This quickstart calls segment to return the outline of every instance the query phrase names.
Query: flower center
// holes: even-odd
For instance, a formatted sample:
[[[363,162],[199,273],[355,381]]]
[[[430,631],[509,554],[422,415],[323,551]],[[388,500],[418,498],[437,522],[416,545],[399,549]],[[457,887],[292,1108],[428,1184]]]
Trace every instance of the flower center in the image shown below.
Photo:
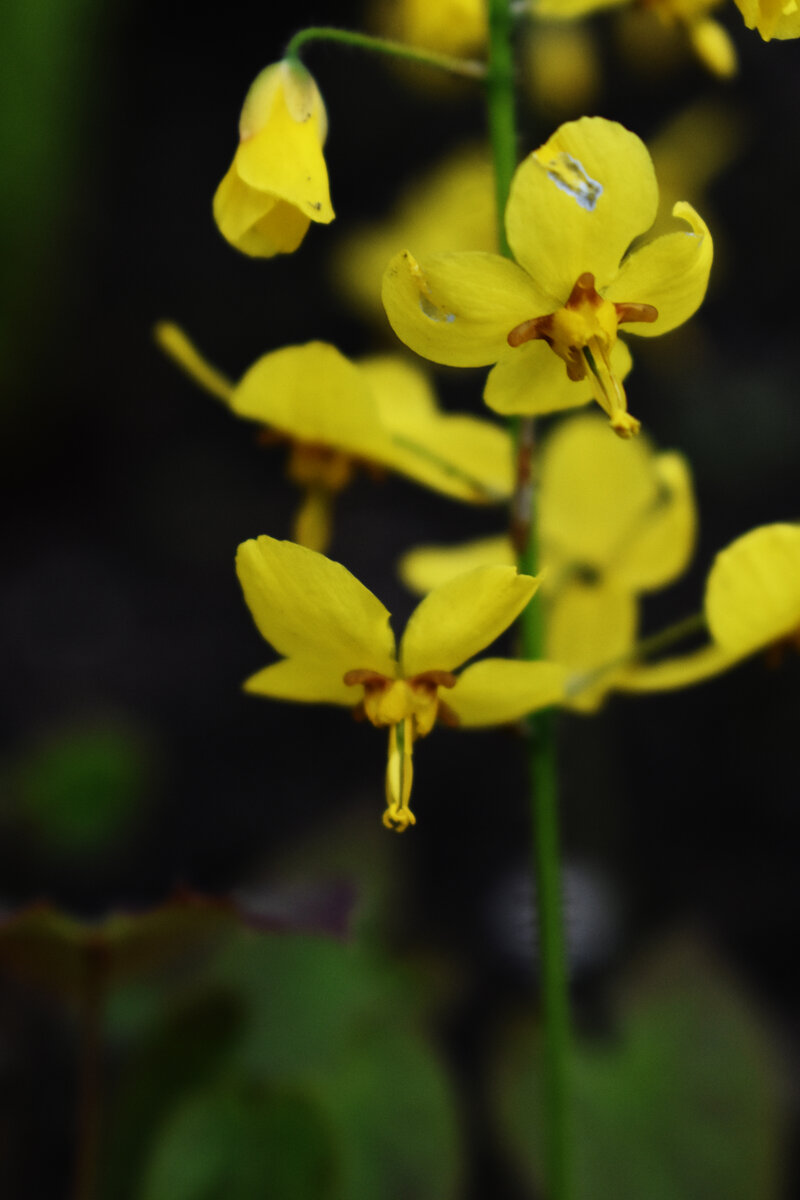
[[[413,770],[412,752],[414,739],[429,734],[438,716],[447,723],[456,723],[455,715],[438,697],[438,687],[453,687],[457,680],[451,672],[436,670],[422,673],[408,679],[393,679],[372,670],[356,669],[347,672],[343,678],[346,686],[363,685],[365,697],[355,713],[364,715],[375,727],[390,727],[389,750],[386,778],[386,809],[383,815],[383,825],[401,832],[416,820],[409,807]]]
[[[518,347],[531,340],[543,339],[566,364],[568,378],[574,383],[589,378],[594,397],[609,417],[613,429],[622,437],[630,437],[639,432],[640,422],[627,413],[627,400],[621,383],[611,368],[610,355],[617,338],[618,326],[625,322],[654,322],[658,316],[657,308],[649,304],[627,303],[614,303],[605,299],[596,291],[594,274],[585,271],[577,280],[564,307],[544,316],[530,319],[513,328],[507,338],[510,347]]]

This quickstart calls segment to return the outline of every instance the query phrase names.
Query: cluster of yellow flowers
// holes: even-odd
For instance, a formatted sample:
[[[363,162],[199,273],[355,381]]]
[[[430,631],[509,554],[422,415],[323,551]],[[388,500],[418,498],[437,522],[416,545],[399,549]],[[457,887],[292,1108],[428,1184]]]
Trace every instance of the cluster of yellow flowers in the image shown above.
[[[434,187],[460,197],[471,186],[477,199],[448,218],[449,245],[428,244],[425,225],[398,227],[364,240],[356,266],[362,305],[377,295],[376,254],[384,266],[382,297],[386,315],[399,340],[425,359],[455,367],[491,366],[483,398],[495,413],[533,417],[596,402],[607,416],[579,415],[558,426],[546,440],[538,468],[538,524],[543,574],[518,573],[507,534],[459,547],[421,547],[406,554],[399,567],[407,586],[423,595],[397,648],[385,606],[341,565],[323,556],[331,537],[333,500],[360,469],[377,478],[390,469],[457,501],[507,504],[515,488],[512,437],[490,419],[441,413],[428,375],[398,354],[353,362],[323,340],[269,350],[234,383],[204,360],[178,326],[164,322],[156,332],[161,345],[191,377],[239,416],[258,423],[261,442],[287,445],[287,475],[304,492],[290,542],[263,536],[240,545],[236,569],[256,627],[281,657],[246,681],[246,690],[274,698],[339,705],[389,731],[385,824],[400,831],[416,821],[410,807],[413,745],[438,722],[470,728],[514,721],[537,709],[558,704],[592,712],[612,689],[643,691],[675,687],[707,677],[800,629],[800,527],[779,524],[750,532],[718,556],[708,578],[704,613],[711,644],[690,654],[649,665],[637,660],[639,595],[675,580],[694,550],[696,517],[689,466],[678,453],[656,453],[629,412],[623,382],[633,363],[620,327],[639,337],[659,336],[687,321],[704,299],[713,257],[710,229],[691,204],[676,198],[666,232],[652,158],[640,138],[615,121],[585,117],[564,124],[516,168],[505,213],[505,229],[513,260],[491,252],[493,202],[487,159],[471,151]],[[334,219],[323,149],[327,127],[326,107],[311,75],[295,58],[288,58],[263,70],[250,89],[240,119],[240,144],[214,198],[214,216],[225,239],[248,256],[267,257],[296,250],[310,227]],[[461,0],[448,6],[446,21],[431,3],[404,6],[404,33],[440,50],[479,49],[486,35],[482,5]],[[511,625],[540,589],[546,624],[546,662],[491,657],[470,662]],[[800,35],[797,0],[735,0],[764,38]],[[658,0],[657,8],[687,23],[694,41],[714,58],[708,0]],[[578,0],[558,13],[573,18],[599,5],[593,0]],[[533,12],[552,18],[555,6],[531,2]]]

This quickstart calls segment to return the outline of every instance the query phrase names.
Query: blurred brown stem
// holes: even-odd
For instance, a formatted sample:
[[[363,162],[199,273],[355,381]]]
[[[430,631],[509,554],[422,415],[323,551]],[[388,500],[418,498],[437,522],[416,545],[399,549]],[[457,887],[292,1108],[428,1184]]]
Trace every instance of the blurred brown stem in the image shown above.
[[[107,947],[99,942],[88,942],[85,953],[83,986],[80,998],[79,1027],[78,1098],[76,1132],[76,1146],[73,1200],[95,1200],[97,1183],[102,1099],[102,1049],[108,957]]]

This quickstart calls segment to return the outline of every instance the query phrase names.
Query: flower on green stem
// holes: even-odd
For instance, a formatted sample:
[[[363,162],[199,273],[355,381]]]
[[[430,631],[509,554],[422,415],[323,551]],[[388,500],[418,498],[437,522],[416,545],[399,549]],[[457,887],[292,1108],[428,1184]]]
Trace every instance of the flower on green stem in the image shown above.
[[[471,664],[457,676],[454,671],[494,641],[517,617],[535,593],[539,581],[508,566],[481,567],[443,585],[426,597],[412,614],[398,649],[389,622],[390,614],[380,601],[341,565],[296,544],[264,536],[244,542],[237,551],[237,570],[244,597],[260,633],[283,657],[255,674],[244,685],[247,691],[282,700],[327,703],[347,707],[376,726],[390,730],[384,825],[401,832],[416,821],[410,807],[414,742],[429,733],[436,722],[469,727],[504,724],[562,699],[565,672],[558,664],[493,658]]]
[[[515,173],[505,214],[506,235],[517,262],[486,253],[436,254],[417,260],[406,250],[390,262],[384,278],[383,299],[389,321],[401,340],[422,356],[453,366],[495,365],[488,378],[483,398],[498,413],[535,415],[580,405],[594,398],[609,416],[613,430],[625,438],[637,433],[640,423],[628,413],[622,380],[631,363],[627,347],[616,337],[619,325],[629,323],[638,335],[657,336],[678,326],[697,310],[705,294],[712,258],[712,240],[705,224],[690,204],[677,203],[672,210],[689,228],[663,235],[628,252],[632,242],[652,226],[658,208],[658,190],[651,158],[640,139],[617,123],[598,118],[585,118],[562,125],[548,142],[526,158]]]
[[[710,644],[690,653],[665,659],[658,663],[631,666],[616,685],[623,690],[639,692],[670,690],[693,684],[719,674],[760,650],[768,649],[773,660],[781,656],[785,648],[800,648],[800,526],[791,524],[773,524],[757,528],[740,537],[716,556],[706,583],[704,613],[711,640]]]
[[[470,416],[441,414],[427,376],[414,365],[396,356],[379,356],[354,364],[329,343],[317,342],[282,348],[261,357],[235,385],[208,364],[176,325],[162,322],[155,331],[160,345],[195,380],[220,399],[237,415],[259,423],[264,443],[287,442],[289,449],[287,475],[305,494],[295,522],[294,539],[322,551],[330,540],[333,500],[360,468],[375,476],[391,469],[456,500],[479,504],[508,500],[513,486],[513,454],[509,433],[491,422]]]
[[[240,142],[231,165],[217,189],[213,203],[214,218],[222,234],[234,247],[251,256],[268,257],[296,250],[312,222],[329,223],[335,217],[330,200],[327,170],[322,150],[328,128],[324,102],[310,73],[297,61],[283,60],[264,69],[254,81],[245,100],[239,123]]]
[[[688,464],[678,453],[655,453],[644,437],[629,446],[608,437],[602,419],[584,414],[562,423],[542,444],[538,501],[538,537],[543,573],[542,594],[545,616],[545,650],[548,657],[576,673],[586,673],[631,653],[638,635],[639,595],[661,588],[683,573],[695,542],[696,516]],[[423,593],[459,573],[481,564],[515,562],[510,538],[503,536],[452,547],[419,547],[404,555],[400,565],[401,577],[412,590]],[[569,700],[570,706],[584,711],[595,711],[613,683],[615,674],[610,671]]]

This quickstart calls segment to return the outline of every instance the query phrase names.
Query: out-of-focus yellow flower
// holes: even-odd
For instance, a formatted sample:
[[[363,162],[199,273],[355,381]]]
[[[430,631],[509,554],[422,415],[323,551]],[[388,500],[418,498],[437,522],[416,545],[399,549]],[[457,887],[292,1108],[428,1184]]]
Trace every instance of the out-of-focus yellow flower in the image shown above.
[[[709,71],[722,78],[730,78],[736,73],[738,62],[735,46],[726,29],[710,14],[721,5],[722,0],[649,0],[648,7],[666,27],[679,26],[684,30],[694,51]]]
[[[659,662],[629,668],[616,684],[624,690],[637,692],[671,690],[699,682],[722,672],[760,649],[793,645],[800,650],[800,525],[774,524],[756,528],[736,540],[716,556],[707,580],[704,604],[705,617],[712,642],[696,651]]]
[[[388,468],[452,498],[478,504],[506,501],[513,487],[512,447],[508,433],[494,424],[471,416],[441,414],[427,376],[411,363],[392,355],[351,362],[330,344],[319,342],[283,348],[261,357],[235,385],[207,363],[177,326],[164,322],[155,329],[158,343],[195,381],[222,400],[237,415],[260,423],[265,443],[285,442],[289,444],[288,476],[306,492],[293,529],[296,540],[314,549],[323,549],[330,539],[333,497],[349,483],[359,466],[376,476]]]
[[[522,44],[522,82],[540,110],[564,117],[584,112],[591,107],[602,86],[601,68],[592,32],[581,22],[536,21]]]
[[[765,41],[775,38],[783,40],[800,37],[800,6],[796,0],[735,0],[748,28],[757,30]]]
[[[561,663],[577,674],[589,674],[600,666],[630,654],[638,633],[638,596],[672,582],[686,567],[695,542],[696,516],[688,464],[676,453],[655,454],[644,438],[629,446],[608,437],[602,419],[587,415],[564,422],[543,444],[538,502],[547,657]],[[479,564],[514,563],[514,553],[509,538],[504,536],[453,547],[423,547],[410,551],[400,562],[401,577],[412,590],[422,593]],[[570,706],[585,711],[595,710],[615,680],[611,671],[572,698]]]
[[[496,250],[497,243],[495,187],[489,150],[472,147],[460,150],[414,181],[403,193],[388,219],[359,228],[340,241],[333,259],[333,271],[338,285],[364,316],[380,320],[385,328],[385,317],[381,301],[381,283],[387,263],[401,245],[413,245],[418,252],[425,255],[443,251]]]
[[[473,664],[457,676],[454,671],[494,641],[517,617],[538,588],[538,580],[505,566],[478,568],[434,591],[421,602],[409,620],[398,651],[385,606],[341,565],[301,546],[263,536],[240,545],[236,565],[246,601],[261,635],[282,655],[280,661],[254,674],[244,685],[248,691],[278,699],[330,703],[350,708],[374,725],[390,729],[384,824],[401,832],[416,820],[409,806],[412,778],[412,751],[415,740],[428,734],[437,720],[466,727],[495,725],[513,721],[529,712],[558,702],[563,694],[564,669],[554,663],[488,659]]]
[[[619,324],[635,321],[635,332],[649,337],[670,331],[692,315],[704,298],[712,259],[712,241],[706,225],[691,206],[681,201],[672,210],[690,229],[653,239],[626,256],[630,243],[652,225],[658,208],[658,189],[650,156],[640,139],[620,125],[600,118],[585,118],[562,125],[548,142],[526,158],[515,173],[505,216],[507,237],[517,262],[481,252],[431,255],[418,262],[408,250],[394,257],[384,276],[383,301],[390,323],[402,341],[424,357],[452,366],[477,366],[495,363],[483,394],[488,405],[501,413],[539,414],[598,400],[619,436],[631,437],[640,425],[628,412],[622,382],[631,358],[617,334]]]
[[[329,223],[335,217],[330,200],[327,170],[322,152],[327,130],[327,118],[324,103],[311,74],[298,62],[285,60],[267,67],[254,81],[245,100],[239,123],[240,142],[231,165],[215,193],[213,204],[214,218],[225,239],[247,255],[264,258],[296,250],[312,222]]]
[[[647,0],[644,4],[630,6],[618,15],[617,34],[622,50],[641,73],[664,72],[673,68],[681,61],[687,44],[708,70],[719,78],[731,78],[738,70],[738,58],[735,46],[727,30],[711,13],[722,4],[722,0]]]
[[[372,18],[381,34],[410,45],[456,56],[469,56],[480,51],[486,44],[488,33],[487,10],[484,0],[397,0],[381,0],[373,9]]]
[[[657,232],[662,233],[667,226],[666,211],[682,198],[687,196],[693,204],[702,202],[706,207],[705,190],[740,155],[746,136],[746,122],[742,113],[725,104],[706,99],[692,103],[669,120],[656,134],[649,146],[659,183],[662,207],[654,227]]]

